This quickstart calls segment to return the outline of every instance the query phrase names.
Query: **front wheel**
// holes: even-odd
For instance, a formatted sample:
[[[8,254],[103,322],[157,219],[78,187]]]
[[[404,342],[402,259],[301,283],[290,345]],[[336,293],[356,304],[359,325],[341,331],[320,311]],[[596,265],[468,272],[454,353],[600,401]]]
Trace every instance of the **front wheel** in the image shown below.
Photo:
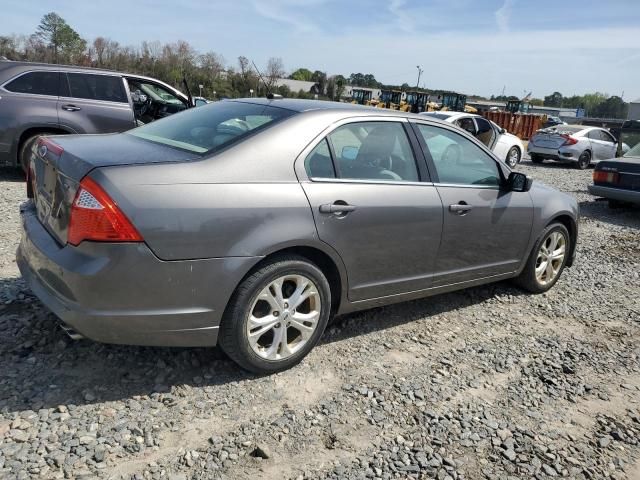
[[[533,293],[543,293],[553,287],[559,278],[566,264],[571,247],[571,240],[568,230],[563,224],[554,223],[546,227],[533,249],[522,272],[515,280],[519,286]]]
[[[509,151],[506,158],[506,163],[510,168],[514,168],[520,161],[521,157],[520,149],[516,146],[513,146]]]
[[[298,256],[284,256],[272,260],[260,267],[240,284],[229,303],[220,327],[219,343],[223,351],[240,366],[254,373],[267,374],[285,370],[300,362],[318,342],[329,320],[331,309],[331,293],[327,279],[317,266]]]

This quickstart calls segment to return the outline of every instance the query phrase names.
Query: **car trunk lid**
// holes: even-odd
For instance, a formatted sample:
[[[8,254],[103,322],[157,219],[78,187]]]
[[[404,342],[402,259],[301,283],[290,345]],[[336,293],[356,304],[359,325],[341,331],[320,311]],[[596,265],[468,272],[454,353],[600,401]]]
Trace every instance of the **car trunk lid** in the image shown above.
[[[600,171],[617,174],[615,183],[612,185],[605,185],[628,190],[640,191],[640,157],[621,157],[623,158],[603,161],[599,162],[596,168],[597,171]]]
[[[33,193],[38,219],[54,238],[62,245],[67,243],[68,230],[71,208],[81,180],[95,168],[151,163],[178,162],[196,159],[197,155],[167,146],[154,143],[126,134],[113,134],[111,135],[84,135],[41,137],[34,147],[31,157],[31,179],[33,187]]]
[[[556,149],[563,145],[567,141],[567,136],[556,132],[548,131],[541,131],[532,136],[531,142],[534,146],[544,148],[551,148]]]

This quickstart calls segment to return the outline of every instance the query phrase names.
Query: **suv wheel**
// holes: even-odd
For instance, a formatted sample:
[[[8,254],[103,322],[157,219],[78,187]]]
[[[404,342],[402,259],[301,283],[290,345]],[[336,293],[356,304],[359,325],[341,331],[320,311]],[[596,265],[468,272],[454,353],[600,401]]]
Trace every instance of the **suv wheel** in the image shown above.
[[[559,278],[566,264],[571,247],[569,233],[565,226],[559,223],[553,223],[545,229],[533,249],[522,272],[516,279],[516,283],[526,290],[535,293],[542,293],[553,287]]]
[[[242,282],[233,295],[220,326],[219,343],[223,351],[240,366],[252,372],[262,374],[278,372],[289,368],[300,362],[318,342],[329,319],[331,308],[331,294],[328,282],[322,272],[313,264],[299,256],[287,256],[274,259],[262,266]]]

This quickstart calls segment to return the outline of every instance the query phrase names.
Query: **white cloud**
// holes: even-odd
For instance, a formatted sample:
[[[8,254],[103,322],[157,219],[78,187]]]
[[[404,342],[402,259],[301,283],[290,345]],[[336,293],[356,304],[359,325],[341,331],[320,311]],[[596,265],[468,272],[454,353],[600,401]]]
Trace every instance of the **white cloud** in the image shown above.
[[[325,0],[253,0],[253,5],[257,13],[264,17],[293,27],[297,33],[308,33],[320,31],[320,27],[307,16],[302,16],[297,12],[307,11],[309,7],[316,7],[321,5],[327,1]]]
[[[413,32],[414,28],[414,23],[412,18],[406,7],[406,0],[391,0],[388,6],[389,12],[395,16],[398,27],[402,30],[408,33]]]
[[[503,34],[509,31],[509,26],[514,0],[504,0],[502,7],[498,9],[495,13],[496,22],[499,29]]]

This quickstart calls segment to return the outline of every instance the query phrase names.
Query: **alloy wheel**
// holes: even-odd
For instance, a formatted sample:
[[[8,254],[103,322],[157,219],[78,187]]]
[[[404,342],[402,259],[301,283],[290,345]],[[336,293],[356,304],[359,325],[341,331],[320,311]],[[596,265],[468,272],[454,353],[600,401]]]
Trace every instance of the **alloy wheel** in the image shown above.
[[[537,281],[541,285],[547,285],[554,281],[558,275],[562,267],[566,253],[566,246],[567,242],[565,236],[560,232],[556,231],[552,231],[541,244],[536,261],[535,273]]]
[[[511,149],[508,154],[507,161],[508,166],[512,168],[516,166],[518,164],[519,160],[519,152],[517,148],[513,147]]]
[[[249,344],[254,353],[267,360],[283,360],[295,354],[307,343],[317,328],[321,315],[321,299],[317,287],[312,280],[303,275],[295,274],[281,276],[271,282],[261,290],[250,309],[246,323],[246,332]]]

